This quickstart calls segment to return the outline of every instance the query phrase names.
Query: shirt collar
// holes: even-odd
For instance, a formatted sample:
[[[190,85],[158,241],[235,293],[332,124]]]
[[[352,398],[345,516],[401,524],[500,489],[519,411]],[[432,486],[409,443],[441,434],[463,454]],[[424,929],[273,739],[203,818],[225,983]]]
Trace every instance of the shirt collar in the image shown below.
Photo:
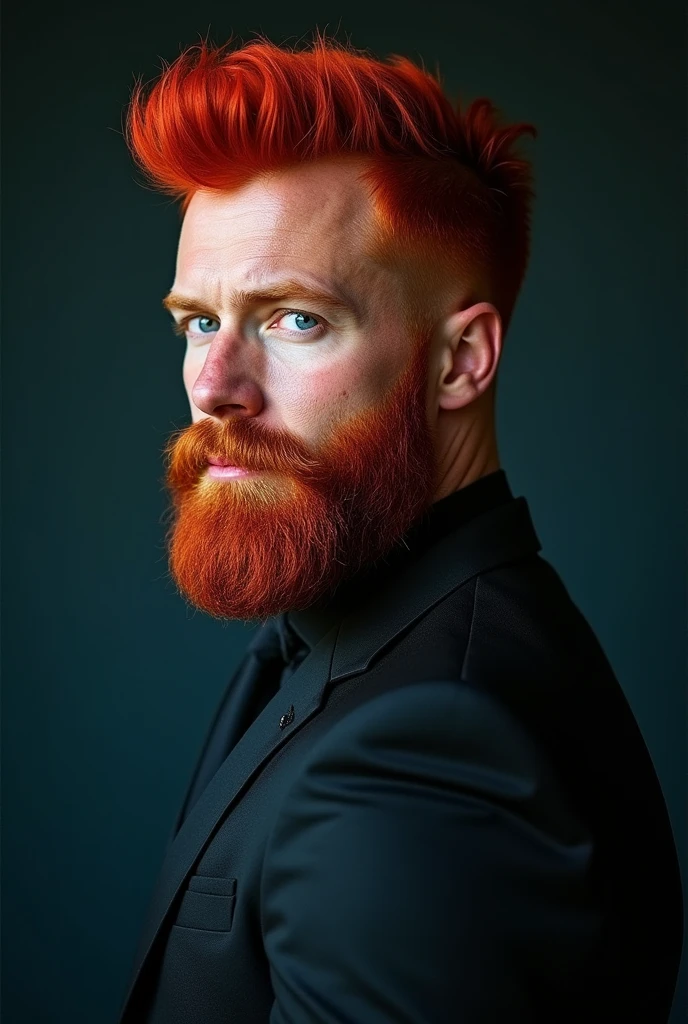
[[[278,627],[284,636],[292,633],[310,648],[314,647],[327,632],[340,621],[365,593],[366,597],[383,580],[416,559],[433,543],[474,517],[491,508],[514,499],[504,469],[499,469],[488,474],[433,503],[384,557],[341,583],[333,594],[321,599],[306,609],[287,612],[278,617]]]

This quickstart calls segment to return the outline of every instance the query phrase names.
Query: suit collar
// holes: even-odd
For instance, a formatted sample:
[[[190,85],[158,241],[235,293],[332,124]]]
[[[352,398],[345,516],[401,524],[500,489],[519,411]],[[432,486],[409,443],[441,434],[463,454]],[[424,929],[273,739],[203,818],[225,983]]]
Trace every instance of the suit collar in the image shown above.
[[[434,606],[477,574],[487,572],[503,564],[536,554],[541,548],[525,498],[519,497],[488,509],[427,547],[412,563],[406,564],[402,572],[390,575],[378,590],[344,617],[337,633],[330,678],[333,683],[366,670],[374,659],[403,632]]]
[[[333,596],[324,598],[307,609],[289,612],[279,616],[275,622],[287,650],[294,646],[292,635],[312,649],[330,629],[338,625],[352,609],[364,602],[368,596],[386,586],[388,582],[402,574],[432,547],[448,535],[453,534],[470,520],[497,506],[513,500],[513,495],[504,470],[499,469],[476,480],[432,504],[385,556],[373,565],[360,572],[353,578],[342,583]]]

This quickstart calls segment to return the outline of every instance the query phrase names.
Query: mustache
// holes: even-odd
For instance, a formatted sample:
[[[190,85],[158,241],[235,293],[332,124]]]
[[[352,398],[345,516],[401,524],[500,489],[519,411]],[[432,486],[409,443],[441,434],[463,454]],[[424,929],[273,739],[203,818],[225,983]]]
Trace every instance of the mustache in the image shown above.
[[[230,464],[244,469],[258,471],[271,471],[295,474],[305,479],[317,480],[324,471],[324,467],[302,439],[285,430],[276,430],[252,419],[235,417],[220,423],[210,418],[205,418],[172,434],[165,447],[164,458],[167,471],[173,469],[187,478],[203,471],[210,458],[226,460]]]

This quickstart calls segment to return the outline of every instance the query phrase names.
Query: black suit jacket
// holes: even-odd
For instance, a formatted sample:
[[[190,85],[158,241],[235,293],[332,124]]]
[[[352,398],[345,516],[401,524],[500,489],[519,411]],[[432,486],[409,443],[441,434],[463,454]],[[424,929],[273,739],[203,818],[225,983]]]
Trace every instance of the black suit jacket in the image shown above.
[[[199,795],[180,812],[143,928],[120,1024],[517,1024],[639,1023],[667,1024],[682,950],[682,894],[675,846],[661,789],[639,728],[604,653],[555,571],[542,557],[525,498],[519,496],[484,512],[438,539],[328,629],[282,687],[277,648],[261,642],[273,623],[259,629],[217,712],[195,777]],[[230,752],[199,788],[210,753],[220,743]]]

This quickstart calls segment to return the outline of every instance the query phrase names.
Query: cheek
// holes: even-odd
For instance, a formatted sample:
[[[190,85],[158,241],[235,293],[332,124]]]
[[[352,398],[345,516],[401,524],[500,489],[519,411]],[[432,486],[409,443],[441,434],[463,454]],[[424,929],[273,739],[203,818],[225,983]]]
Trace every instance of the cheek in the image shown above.
[[[202,363],[192,359],[185,355],[182,368],[182,377],[183,383],[191,411],[191,419],[194,423],[201,419],[205,418],[206,414],[204,413],[195,406],[192,396],[192,389],[199,374],[202,368]]]
[[[182,371],[182,377],[185,388],[189,396],[194,383],[201,369],[201,365],[196,366],[191,358],[187,349],[183,358]]]
[[[329,428],[346,419],[375,399],[375,382],[359,366],[341,366],[315,369],[305,373],[295,372],[276,381],[272,391],[285,425],[313,441],[317,441]]]

